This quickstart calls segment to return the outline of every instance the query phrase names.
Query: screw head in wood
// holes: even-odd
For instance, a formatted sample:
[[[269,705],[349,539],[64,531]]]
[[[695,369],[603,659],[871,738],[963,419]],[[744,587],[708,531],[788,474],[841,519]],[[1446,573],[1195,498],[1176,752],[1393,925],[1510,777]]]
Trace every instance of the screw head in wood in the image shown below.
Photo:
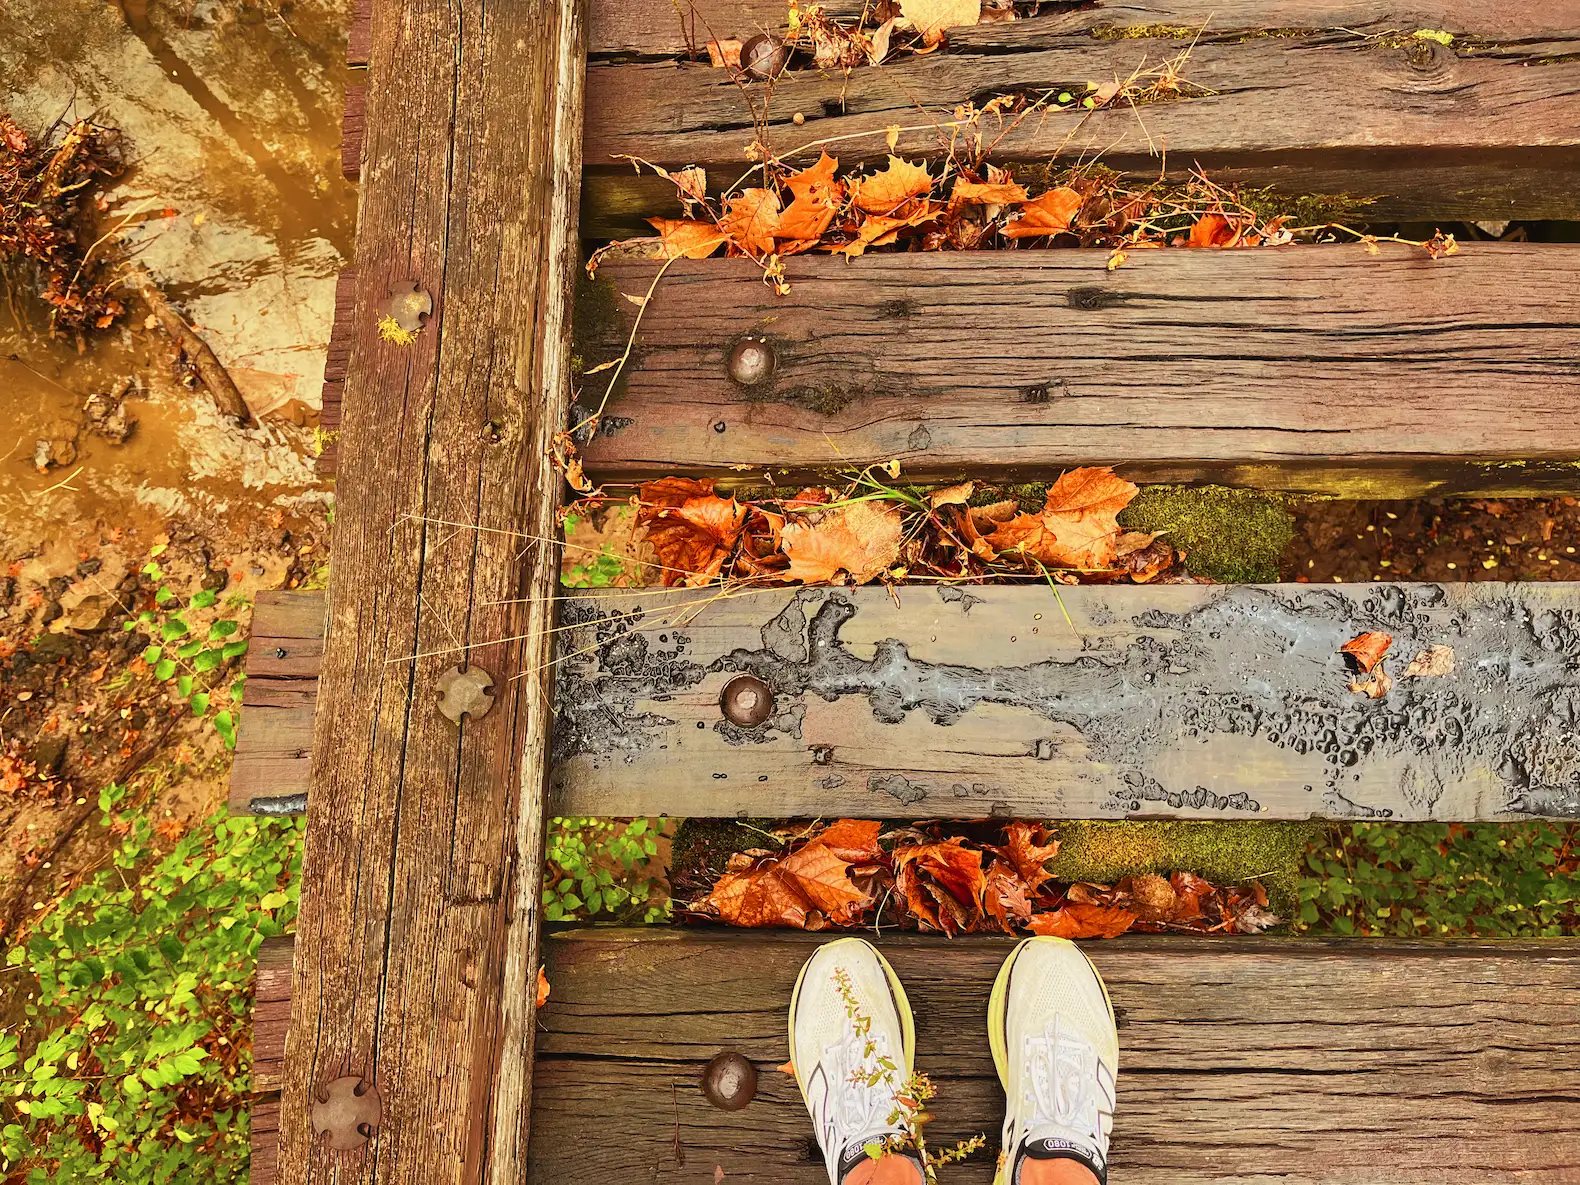
[[[319,1087],[311,1109],[311,1121],[315,1132],[333,1151],[350,1151],[361,1147],[374,1134],[381,1120],[382,1104],[376,1086],[359,1075],[341,1076]]]
[[[436,683],[439,696],[439,712],[458,725],[464,715],[477,720],[491,708],[494,698],[490,690],[493,684],[493,677],[479,666],[471,665],[467,667],[457,667],[445,672]]]
[[[407,333],[417,333],[422,329],[433,308],[431,296],[417,281],[404,281],[391,287],[384,303],[383,312],[394,321],[401,330]]]
[[[726,684],[721,695],[721,709],[728,720],[740,727],[756,727],[773,715],[774,699],[771,689],[759,678],[749,675],[738,675]]]
[[[732,349],[727,360],[727,372],[732,381],[742,386],[750,387],[763,383],[773,375],[776,361],[774,350],[766,340],[748,337],[741,340]]]
[[[755,80],[769,81],[777,77],[787,66],[790,55],[789,46],[778,37],[767,33],[760,33],[747,40],[741,48],[740,59],[742,72]]]
[[[728,1111],[743,1109],[755,1095],[758,1075],[752,1063],[740,1053],[731,1051],[718,1054],[707,1064],[702,1075],[701,1088],[706,1098],[715,1106]]]

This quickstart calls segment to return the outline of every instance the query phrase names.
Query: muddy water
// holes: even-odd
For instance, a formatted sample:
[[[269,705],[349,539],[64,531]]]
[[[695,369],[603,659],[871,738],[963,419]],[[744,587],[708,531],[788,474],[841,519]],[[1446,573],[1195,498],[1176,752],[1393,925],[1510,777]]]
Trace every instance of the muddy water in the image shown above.
[[[342,58],[350,0],[314,0],[277,7],[274,0],[124,0],[109,4],[63,4],[55,0],[7,0],[0,8],[0,106],[35,134],[58,119],[90,117],[123,130],[135,164],[111,196],[104,228],[122,226],[123,251],[135,254],[215,349],[258,417],[259,427],[239,432],[218,419],[206,394],[178,382],[167,343],[135,319],[89,342],[86,352],[49,335],[45,313],[17,276],[0,286],[0,555],[12,560],[69,531],[100,523],[150,534],[171,516],[207,532],[226,536],[275,507],[289,516],[322,500],[326,493],[312,471],[313,437],[335,275],[350,254],[356,190],[339,176],[339,124],[347,71]],[[126,411],[138,423],[125,444],[89,432],[82,413],[85,399],[130,379]],[[35,460],[39,440],[69,442],[42,471]]]

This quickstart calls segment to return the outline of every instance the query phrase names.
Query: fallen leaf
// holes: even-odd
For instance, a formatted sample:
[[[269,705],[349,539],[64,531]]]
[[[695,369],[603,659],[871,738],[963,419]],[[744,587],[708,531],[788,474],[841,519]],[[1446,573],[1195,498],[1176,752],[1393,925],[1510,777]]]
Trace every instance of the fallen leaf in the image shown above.
[[[1033,915],[1027,923],[1027,928],[1035,935],[1049,935],[1071,939],[1100,937],[1113,938],[1129,930],[1136,920],[1136,913],[1121,907],[1071,903],[1058,910]]]
[[[1381,661],[1393,641],[1392,635],[1379,631],[1369,631],[1353,638],[1340,647],[1340,652],[1352,658],[1359,672],[1368,673]]]
[[[683,258],[699,259],[708,257],[726,242],[726,235],[719,227],[709,223],[687,219],[648,218],[649,223],[659,232],[659,241],[654,253],[655,258]]]
[[[794,1076],[795,1071],[793,1061],[787,1061],[775,1067],[776,1071],[787,1075]]]
[[[862,255],[867,247],[887,245],[896,241],[900,230],[934,220],[942,209],[940,204],[918,200],[910,212],[899,216],[871,215],[862,222],[857,231],[857,238],[850,243],[830,245],[826,249],[852,257]]]
[[[983,913],[986,878],[981,866],[982,851],[964,848],[962,839],[958,837],[934,843],[896,847],[893,854],[896,887],[923,928],[940,930],[952,936],[973,929]]]
[[[870,848],[876,850],[877,823],[843,820],[780,858],[767,853],[747,854],[739,863],[734,857],[709,894],[692,907],[713,914],[728,924],[747,927],[779,925],[818,930],[828,924],[846,925],[856,921],[871,902],[869,895],[849,879],[852,863],[843,856],[853,851],[865,858]]]
[[[827,848],[852,865],[874,862],[884,858],[884,853],[878,843],[878,836],[881,830],[881,823],[876,820],[841,819],[813,837],[819,844]]]
[[[961,26],[975,25],[979,21],[981,13],[981,0],[900,0],[901,15],[896,22],[899,28],[914,28],[922,37],[924,44],[933,45],[942,40],[948,29]]]
[[[1154,874],[1142,874],[1133,879],[1130,890],[1138,915],[1142,920],[1159,921],[1171,919],[1179,903],[1179,898],[1169,881],[1164,877]]]
[[[748,188],[726,200],[724,213],[719,221],[719,228],[739,250],[753,257],[761,257],[775,253],[775,238],[781,227],[781,206],[779,197],[772,189]]]
[[[998,924],[998,928],[1006,933],[1014,933],[1018,925],[1024,925],[1032,913],[1028,885],[1004,861],[995,861],[986,875],[983,897],[985,913]]]
[[[934,181],[924,166],[916,165],[891,155],[885,168],[880,172],[853,180],[853,202],[857,208],[867,213],[889,215],[908,200],[930,194]]]
[[[1451,675],[1455,665],[1455,652],[1450,646],[1435,643],[1416,655],[1408,665],[1404,673],[1404,677],[1441,677]]]
[[[1063,232],[1070,228],[1084,201],[1082,195],[1068,187],[1059,187],[1045,192],[1037,198],[1022,205],[1019,217],[1004,228],[1003,233],[1007,238],[1014,239],[1042,236]]]
[[[1348,685],[1350,691],[1375,699],[1383,698],[1391,689],[1393,681],[1384,668],[1379,667],[1363,678],[1351,680]]]
[[[975,488],[975,482],[967,481],[958,484],[934,490],[927,495],[931,507],[936,508],[946,505],[966,505]]]
[[[727,67],[733,70],[739,70],[741,65],[740,56],[743,46],[743,41],[736,39],[725,39],[707,42],[706,48],[710,58],[711,65],[716,68]]]
[[[864,584],[892,567],[898,560],[903,527],[901,513],[892,504],[876,501],[847,503],[801,515],[782,528],[783,549],[790,561],[788,578],[807,583],[827,583],[835,581],[841,571],[848,573],[853,583]]]
[[[1043,511],[1035,515],[1022,514],[1001,525],[985,538],[988,544],[999,552],[1014,551],[1049,566],[1101,570],[1111,568],[1117,557],[1116,543],[1121,533],[1116,516],[1137,493],[1137,487],[1105,467],[1087,467],[1065,472],[1049,490]]]
[[[1170,878],[1170,886],[1175,893],[1176,903],[1170,920],[1179,923],[1186,923],[1200,918],[1203,912],[1201,905],[1203,898],[1209,898],[1216,892],[1215,886],[1200,876],[1187,872],[1176,872]]]
[[[748,511],[733,498],[725,499],[714,495],[712,481],[667,477],[639,486],[637,525],[646,528],[646,538],[663,566],[662,581],[667,587],[683,582],[689,586],[697,587],[717,577],[745,525]]]
[[[1235,228],[1224,215],[1217,213],[1207,213],[1198,218],[1192,225],[1186,244],[1191,247],[1218,247],[1230,245],[1236,236]]]
[[[779,240],[806,241],[806,250],[821,237],[830,225],[843,199],[843,187],[834,177],[838,161],[824,153],[816,164],[787,177],[784,183],[793,195],[793,200],[780,217],[775,236]]]
[[[1002,183],[980,183],[957,178],[949,196],[948,207],[953,212],[966,205],[1002,206],[1026,201],[1027,194],[1024,188],[1012,182]]]
[[[540,966],[537,973],[536,994],[536,1008],[542,1008],[549,998],[551,990],[549,981],[544,968]]]
[[[1259,905],[1253,902],[1247,904],[1244,908],[1230,913],[1231,932],[1247,934],[1259,934],[1283,922],[1282,918]]]
[[[1034,893],[1054,875],[1046,870],[1045,863],[1056,855],[1059,849],[1059,841],[1045,842],[1047,837],[1043,829],[1019,822],[1006,825],[1004,844],[1000,850],[1030,891]]]

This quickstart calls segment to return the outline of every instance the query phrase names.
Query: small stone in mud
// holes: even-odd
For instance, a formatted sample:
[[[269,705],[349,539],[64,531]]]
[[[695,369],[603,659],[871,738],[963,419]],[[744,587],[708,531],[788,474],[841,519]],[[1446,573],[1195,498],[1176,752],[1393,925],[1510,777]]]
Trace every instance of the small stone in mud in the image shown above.
[[[38,776],[44,778],[52,778],[60,772],[65,756],[67,743],[65,737],[49,736],[39,740],[32,749],[31,758]]]
[[[66,466],[74,463],[77,457],[77,450],[75,442],[76,431],[73,426],[68,432],[57,433],[53,431],[48,437],[41,437],[36,441],[33,459],[36,469],[40,472],[46,472],[53,466]],[[52,424],[51,429],[58,428],[60,424]]]
[[[124,399],[131,386],[131,380],[122,378],[107,392],[90,395],[84,405],[89,430],[117,444],[125,442],[135,428],[137,421],[125,412]]]

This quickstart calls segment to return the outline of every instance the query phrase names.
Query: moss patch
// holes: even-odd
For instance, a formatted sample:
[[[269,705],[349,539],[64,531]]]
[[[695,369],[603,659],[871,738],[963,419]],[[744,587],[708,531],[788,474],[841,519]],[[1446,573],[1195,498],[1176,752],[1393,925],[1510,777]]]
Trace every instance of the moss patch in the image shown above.
[[[1270,187],[1237,190],[1236,197],[1265,222],[1281,216],[1288,225],[1300,227],[1325,226],[1331,224],[1344,224],[1364,214],[1366,208],[1375,202],[1375,198],[1340,194],[1284,194]]]
[[[1062,880],[1111,884],[1124,876],[1147,872],[1190,871],[1221,885],[1257,879],[1267,888],[1273,908],[1287,919],[1292,914],[1307,845],[1324,830],[1322,823],[1236,821],[1068,821],[1055,824],[1061,850],[1048,867]]]
[[[1144,487],[1119,518],[1123,526],[1160,534],[1187,553],[1186,567],[1194,574],[1227,583],[1265,583],[1277,581],[1279,559],[1295,533],[1289,499],[1280,495],[1214,486],[1192,487],[1158,485]]]
[[[1189,40],[1197,37],[1202,31],[1200,27],[1160,24],[1123,26],[1106,25],[1094,27],[1090,32],[1094,39],[1108,41],[1136,39],[1164,39]]]

